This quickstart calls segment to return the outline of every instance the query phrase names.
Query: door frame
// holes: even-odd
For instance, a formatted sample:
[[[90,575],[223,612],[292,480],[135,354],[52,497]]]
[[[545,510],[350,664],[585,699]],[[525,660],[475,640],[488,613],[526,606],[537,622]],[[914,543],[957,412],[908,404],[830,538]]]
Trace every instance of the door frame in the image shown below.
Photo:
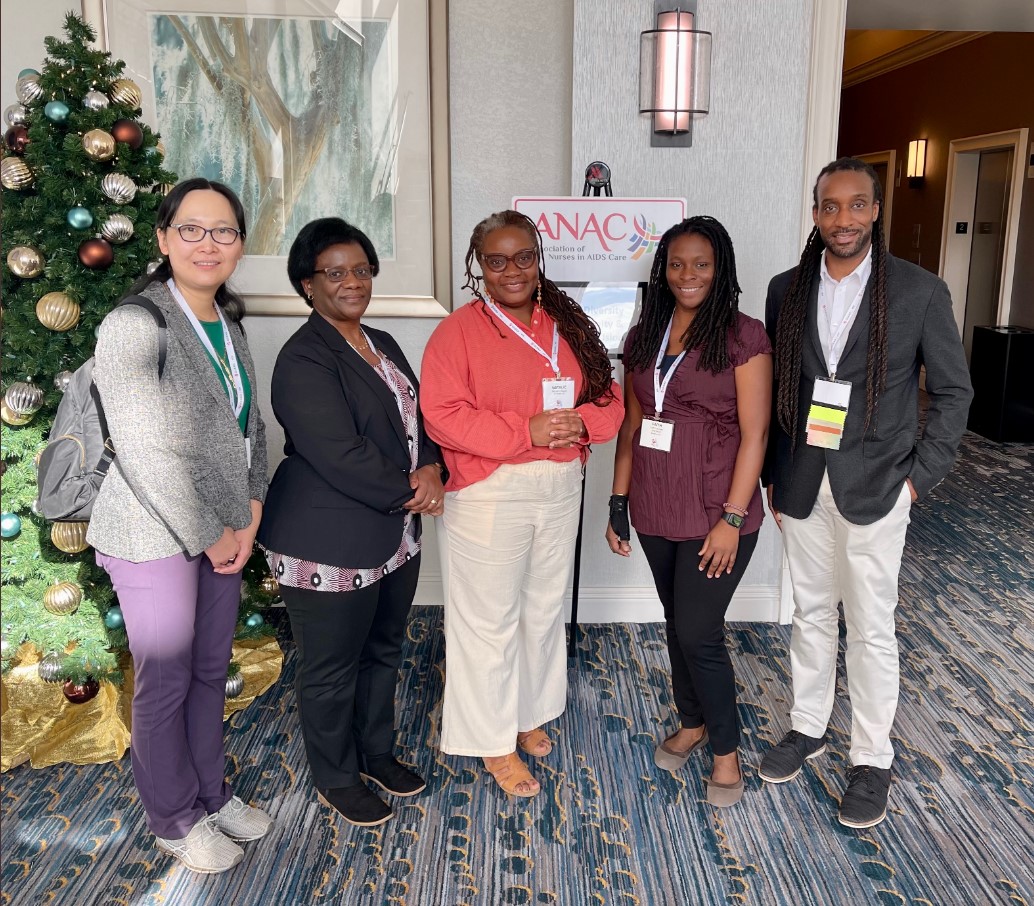
[[[1001,277],[996,324],[1008,324],[1010,318],[1022,197],[1027,166],[1028,127],[1017,129],[953,140],[949,144],[946,191],[941,243],[939,276],[947,283],[953,302],[953,310],[960,332],[964,329],[972,240],[973,218],[980,151],[1012,149],[1013,163],[1008,196]],[[970,232],[957,235],[950,225],[961,221],[971,223]]]
[[[888,244],[890,239],[894,192],[898,180],[896,156],[896,149],[855,155],[858,159],[871,165],[885,163],[887,167],[887,186],[880,214],[883,222],[883,234]]]

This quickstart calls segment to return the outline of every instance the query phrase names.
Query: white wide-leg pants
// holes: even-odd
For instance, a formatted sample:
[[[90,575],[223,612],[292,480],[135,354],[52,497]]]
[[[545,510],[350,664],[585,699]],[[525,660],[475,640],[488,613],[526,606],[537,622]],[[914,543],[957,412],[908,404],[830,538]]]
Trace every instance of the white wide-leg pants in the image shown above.
[[[518,732],[528,731],[556,718],[564,711],[567,691],[564,598],[572,572],[582,478],[582,466],[578,460],[568,463],[540,462],[502,466],[486,479],[448,495],[439,525],[445,604],[446,672],[440,748],[447,754],[489,757],[514,752]]]
[[[867,526],[847,522],[835,506],[827,474],[823,479],[814,508],[806,520],[782,516],[782,532],[791,578],[795,605],[790,652],[795,704],[791,711],[791,728],[814,738],[825,734],[833,705],[838,645],[838,602],[843,602],[847,634],[846,668],[852,711],[850,764],[890,768],[894,755],[890,734],[897,707],[899,684],[898,646],[895,631],[895,610],[898,600],[898,578],[912,501],[906,482],[893,508],[885,517]]]

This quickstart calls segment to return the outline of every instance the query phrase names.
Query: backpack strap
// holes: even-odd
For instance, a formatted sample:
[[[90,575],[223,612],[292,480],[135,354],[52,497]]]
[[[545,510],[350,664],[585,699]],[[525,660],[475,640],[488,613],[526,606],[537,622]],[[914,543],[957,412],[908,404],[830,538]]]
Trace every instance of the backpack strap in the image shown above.
[[[111,443],[103,407],[96,383],[91,380],[90,387],[90,394],[97,414],[101,435],[104,439],[104,451],[101,458],[94,471],[103,478],[109,469],[111,464],[115,457],[115,451]]]
[[[158,374],[160,379],[163,374],[167,352],[167,324],[164,314],[152,300],[144,296],[138,295],[132,295],[123,299],[118,305],[136,305],[149,311],[156,323],[159,329],[158,339],[159,343],[158,362]]]

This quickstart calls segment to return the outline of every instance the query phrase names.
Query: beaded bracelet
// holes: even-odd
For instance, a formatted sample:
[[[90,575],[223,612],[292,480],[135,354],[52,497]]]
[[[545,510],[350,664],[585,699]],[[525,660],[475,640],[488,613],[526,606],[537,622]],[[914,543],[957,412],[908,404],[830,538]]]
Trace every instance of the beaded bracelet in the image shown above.
[[[729,502],[723,503],[723,509],[732,510],[740,514],[745,518],[749,515],[747,510]]]

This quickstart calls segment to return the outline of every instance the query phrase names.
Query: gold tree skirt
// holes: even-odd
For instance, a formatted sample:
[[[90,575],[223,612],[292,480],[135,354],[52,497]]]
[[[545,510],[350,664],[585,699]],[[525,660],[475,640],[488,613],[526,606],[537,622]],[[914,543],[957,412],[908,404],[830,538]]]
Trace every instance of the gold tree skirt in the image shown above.
[[[131,661],[125,668],[125,682],[121,687],[101,682],[99,693],[85,704],[72,704],[64,698],[61,683],[47,683],[39,678],[37,668],[41,653],[27,642],[17,652],[16,665],[0,681],[0,737],[0,772],[5,772],[28,760],[35,769],[65,762],[77,764],[98,764],[121,759],[130,743],[131,709],[133,678]],[[240,666],[244,682],[242,695],[225,701],[224,719],[245,707],[268,690],[279,677],[283,663],[283,654],[274,636],[234,641],[232,657]]]

